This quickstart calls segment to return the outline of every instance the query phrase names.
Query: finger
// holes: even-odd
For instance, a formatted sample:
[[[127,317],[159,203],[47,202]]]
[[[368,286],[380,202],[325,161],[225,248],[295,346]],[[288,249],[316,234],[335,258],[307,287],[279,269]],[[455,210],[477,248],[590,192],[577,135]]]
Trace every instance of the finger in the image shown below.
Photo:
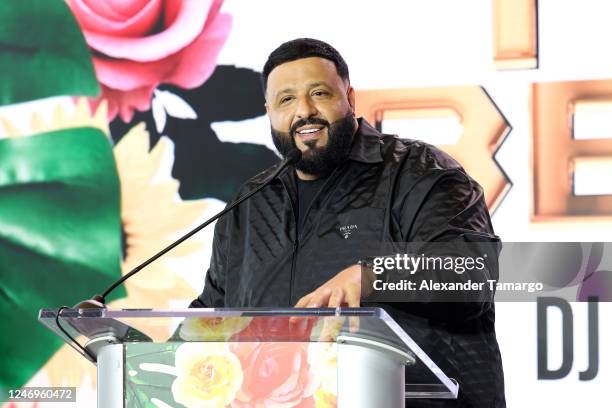
[[[314,292],[306,295],[299,299],[299,300],[294,307],[297,308],[302,308],[307,307],[307,306],[310,301],[310,300],[314,294]]]
[[[360,307],[360,288],[356,285],[347,285],[344,289],[346,302],[348,305],[348,307]]]
[[[327,328],[327,324],[321,332],[318,341],[321,342],[330,342],[334,340],[330,334],[330,329]]]
[[[333,308],[335,308],[340,307],[344,300],[344,291],[342,287],[338,287],[334,288],[328,302],[328,307]]]
[[[357,285],[353,285],[345,292],[347,292],[345,297],[349,307],[360,307],[360,289]],[[359,317],[353,316],[349,318],[349,330],[352,334],[358,332],[359,328]]]
[[[298,300],[294,307],[297,308],[303,308],[307,307],[308,303],[309,303],[313,293],[311,293],[304,296]],[[296,316],[294,316],[289,319],[289,323],[291,324],[295,324],[301,322],[304,318]]]
[[[349,317],[349,329],[350,333],[357,333],[359,330],[359,317],[357,316],[353,316]]]
[[[327,342],[335,340],[340,332],[344,321],[344,317],[325,317],[323,321],[321,332],[319,336],[319,341]]]
[[[295,338],[302,338],[308,334],[309,322],[314,317],[308,316],[302,317],[294,317],[290,319],[290,338],[294,339]]]
[[[307,320],[309,318],[306,316],[293,316],[289,318],[289,324],[291,325],[295,325],[302,322]]]
[[[318,341],[321,342],[328,342],[332,341],[330,334],[329,324],[328,323],[327,318],[324,318],[321,330],[319,334]]]
[[[306,307],[311,308],[316,308],[323,307],[323,305],[327,305],[332,292],[331,288],[325,288],[315,292],[313,296],[308,303]]]

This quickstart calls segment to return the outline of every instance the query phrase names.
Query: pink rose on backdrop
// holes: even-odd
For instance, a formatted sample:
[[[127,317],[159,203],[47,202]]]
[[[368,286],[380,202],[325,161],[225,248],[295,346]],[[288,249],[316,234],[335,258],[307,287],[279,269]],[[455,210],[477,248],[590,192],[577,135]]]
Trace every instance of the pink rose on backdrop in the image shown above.
[[[171,84],[187,89],[198,87],[206,81],[215,69],[217,57],[230,32],[232,19],[230,15],[218,12],[224,0],[66,0],[82,29],[86,40],[91,50],[97,78],[101,85],[102,96],[93,102],[95,107],[103,98],[108,101],[109,121],[119,114],[124,123],[131,121],[135,110],[145,111],[150,108],[153,91],[160,84]]]
[[[230,349],[238,356],[243,368],[243,383],[232,404],[232,408],[315,408],[313,395],[317,385],[308,362],[308,343],[291,342],[281,343],[238,343],[231,343]]]

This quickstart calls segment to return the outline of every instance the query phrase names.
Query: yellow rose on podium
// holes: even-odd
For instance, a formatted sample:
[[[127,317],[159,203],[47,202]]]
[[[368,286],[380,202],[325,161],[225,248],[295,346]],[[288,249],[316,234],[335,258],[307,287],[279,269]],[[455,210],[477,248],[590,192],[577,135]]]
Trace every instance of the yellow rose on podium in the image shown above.
[[[176,402],[192,408],[204,408],[223,407],[231,403],[234,399],[243,382],[243,374],[241,364],[237,356],[228,349],[226,343],[185,343],[177,348],[175,355],[176,378],[172,385],[172,393]]]

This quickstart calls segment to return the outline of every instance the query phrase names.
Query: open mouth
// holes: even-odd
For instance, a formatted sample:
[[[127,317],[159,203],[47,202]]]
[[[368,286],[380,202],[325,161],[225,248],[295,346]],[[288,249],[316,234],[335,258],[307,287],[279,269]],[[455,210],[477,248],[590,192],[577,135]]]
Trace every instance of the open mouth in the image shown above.
[[[295,133],[301,138],[301,140],[305,142],[318,139],[320,136],[325,126],[319,125],[308,125],[298,128]]]

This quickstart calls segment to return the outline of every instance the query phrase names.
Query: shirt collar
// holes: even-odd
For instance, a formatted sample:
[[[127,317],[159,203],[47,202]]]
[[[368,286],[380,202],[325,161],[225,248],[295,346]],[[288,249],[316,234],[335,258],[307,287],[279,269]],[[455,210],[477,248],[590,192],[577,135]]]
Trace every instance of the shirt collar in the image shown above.
[[[378,163],[383,161],[381,150],[381,134],[364,119],[362,118],[358,118],[358,128],[355,135],[349,156],[350,159],[357,161],[368,163]]]

